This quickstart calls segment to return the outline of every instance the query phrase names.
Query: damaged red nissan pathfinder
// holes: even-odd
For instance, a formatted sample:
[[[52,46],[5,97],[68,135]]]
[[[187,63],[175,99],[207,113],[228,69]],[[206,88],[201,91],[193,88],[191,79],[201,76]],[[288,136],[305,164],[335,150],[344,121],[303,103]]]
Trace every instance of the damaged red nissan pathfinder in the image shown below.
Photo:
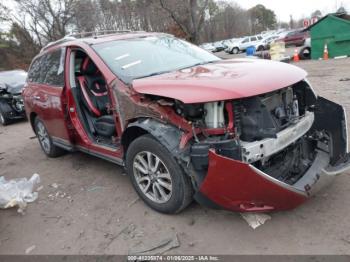
[[[51,157],[59,156],[64,151],[82,151],[124,166],[137,193],[151,208],[164,213],[175,213],[181,211],[194,199],[207,206],[241,212],[283,210],[295,208],[338,174],[349,168],[346,115],[343,107],[315,94],[302,69],[283,63],[251,59],[222,60],[198,47],[166,34],[138,32],[121,32],[114,34],[84,37],[67,37],[45,47],[32,62],[23,95],[27,115],[45,154]]]

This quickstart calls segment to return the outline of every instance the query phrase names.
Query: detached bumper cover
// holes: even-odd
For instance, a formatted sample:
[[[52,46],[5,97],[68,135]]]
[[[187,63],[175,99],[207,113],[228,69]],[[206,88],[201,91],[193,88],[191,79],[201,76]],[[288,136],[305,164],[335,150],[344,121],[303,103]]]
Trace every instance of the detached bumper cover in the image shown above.
[[[213,150],[209,150],[209,166],[207,175],[202,184],[197,195],[196,199],[203,204],[211,203],[211,206],[215,205],[228,210],[243,212],[252,212],[293,209],[306,201],[308,197],[330,182],[334,177],[350,168],[350,159],[344,163],[335,167],[328,167],[329,159],[327,155],[320,152],[315,160],[313,165],[297,183],[293,185],[289,185],[271,177],[253,166],[249,164],[234,160],[217,154]]]

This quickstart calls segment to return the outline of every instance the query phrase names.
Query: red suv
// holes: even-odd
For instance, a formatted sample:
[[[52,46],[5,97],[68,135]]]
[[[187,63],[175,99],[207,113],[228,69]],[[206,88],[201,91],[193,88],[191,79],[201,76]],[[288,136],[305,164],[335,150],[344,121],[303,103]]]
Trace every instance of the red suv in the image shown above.
[[[309,32],[304,30],[305,29],[300,29],[302,30],[297,30],[289,32],[285,37],[279,40],[284,42],[286,46],[290,46],[292,45],[299,46],[303,46],[305,42],[306,39],[310,37]]]
[[[108,160],[125,167],[135,189],[141,198],[152,208],[162,213],[176,213],[185,208],[194,198],[199,202],[208,206],[236,211],[263,211],[292,209],[302,203],[321,186],[349,167],[346,120],[343,107],[316,95],[306,79],[306,72],[294,66],[277,62],[250,59],[222,60],[200,48],[170,35],[157,33],[131,32],[80,38],[69,37],[48,45],[33,60],[23,94],[27,115],[45,154],[50,157],[57,157],[65,151],[81,151]]]

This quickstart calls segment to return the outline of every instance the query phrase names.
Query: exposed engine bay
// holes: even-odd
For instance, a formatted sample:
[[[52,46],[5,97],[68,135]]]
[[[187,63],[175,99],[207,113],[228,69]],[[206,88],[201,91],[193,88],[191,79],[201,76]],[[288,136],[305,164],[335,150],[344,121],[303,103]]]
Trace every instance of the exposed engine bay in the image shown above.
[[[174,104],[175,112],[192,123],[194,138],[190,149],[191,163],[197,172],[208,169],[208,151],[213,148],[218,154],[250,164],[274,178],[291,185],[297,182],[311,166],[319,151],[325,152],[332,156],[333,162],[341,161],[343,154],[339,148],[339,139],[332,139],[332,135],[324,124],[322,126],[314,124],[322,119],[322,123],[326,123],[325,114],[317,104],[318,100],[313,91],[306,81],[302,81],[291,86],[269,93],[257,96],[230,101],[201,104],[183,104],[179,102]]]
[[[2,112],[7,114],[10,118],[11,116],[15,117],[19,115],[23,115],[24,113],[24,107],[23,98],[21,94],[16,90],[5,85],[0,85],[0,108]]]

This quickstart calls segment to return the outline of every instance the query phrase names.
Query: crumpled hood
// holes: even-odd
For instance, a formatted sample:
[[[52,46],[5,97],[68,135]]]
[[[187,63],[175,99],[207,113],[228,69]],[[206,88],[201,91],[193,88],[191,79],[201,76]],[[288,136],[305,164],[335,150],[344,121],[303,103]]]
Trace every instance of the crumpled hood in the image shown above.
[[[217,62],[176,71],[160,75],[134,80],[132,84],[135,91],[139,93],[171,98],[179,100],[185,103],[198,103],[218,101],[248,97],[266,93],[286,87],[305,79],[307,73],[303,70],[295,66],[284,63],[250,58],[252,59],[242,59],[222,60]]]
[[[11,84],[0,83],[0,89],[3,89],[10,94],[14,95],[21,94],[22,90],[24,86],[24,83],[19,83],[13,84],[9,85]]]

